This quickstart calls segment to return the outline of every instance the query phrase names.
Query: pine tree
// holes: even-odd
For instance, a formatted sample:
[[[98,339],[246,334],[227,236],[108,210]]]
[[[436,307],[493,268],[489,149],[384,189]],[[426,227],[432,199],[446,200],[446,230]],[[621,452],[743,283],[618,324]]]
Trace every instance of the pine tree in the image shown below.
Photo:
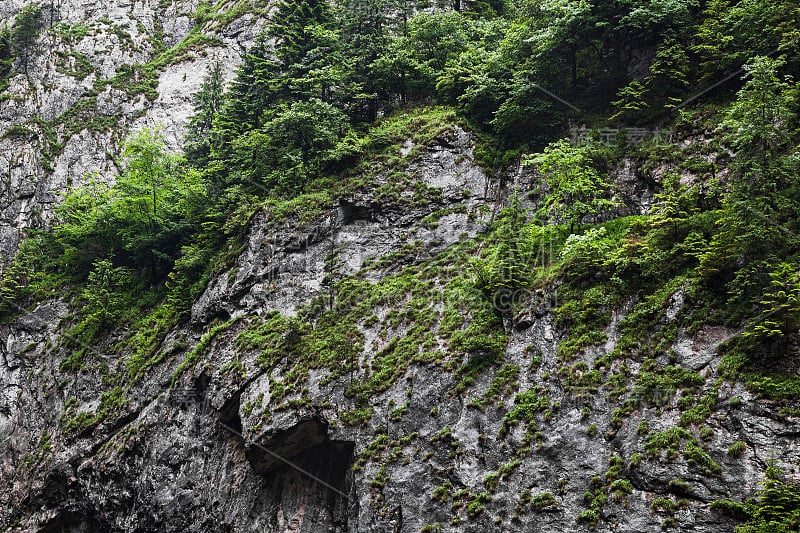
[[[10,31],[6,27],[0,28],[0,92],[4,91],[8,83],[7,79],[11,72],[14,58],[12,46],[11,47]]]
[[[14,22],[11,32],[11,45],[15,55],[19,58],[22,70],[27,75],[31,55],[35,44],[38,37],[39,31],[42,27],[42,7],[36,4],[29,4],[21,10]]]
[[[349,2],[342,7],[339,16],[343,46],[346,59],[352,70],[353,82],[359,90],[354,96],[352,115],[355,121],[372,121],[377,117],[382,105],[390,101],[391,95],[387,88],[376,82],[376,61],[387,55],[394,38],[407,34],[409,20],[413,12],[413,2],[406,0],[365,0]]]
[[[756,57],[745,68],[748,80],[737,96],[723,123],[723,127],[727,132],[726,141],[737,153],[735,167],[739,175],[759,173],[764,177],[764,171],[789,145],[791,141],[790,133],[792,125],[796,117],[793,110],[798,94],[798,86],[792,86],[787,79],[780,79],[779,70],[785,65],[783,60],[766,57]],[[747,183],[747,194],[751,196],[753,183]]]
[[[333,20],[333,14],[329,5],[325,0],[302,0],[298,2],[281,1],[278,5],[277,10],[272,19],[273,21],[268,30],[268,35],[277,41],[275,52],[276,57],[285,69],[303,62],[308,53],[316,47],[315,30],[316,26],[331,27]]]
[[[607,156],[605,149],[592,146],[580,147],[573,147],[565,140],[560,140],[547,146],[544,151],[529,158],[523,163],[535,166],[548,190],[545,198],[538,212],[538,216],[553,223],[565,223],[569,225],[569,233],[574,233],[585,220],[602,215],[618,205],[611,197],[612,185],[603,179],[604,161]]]
[[[336,69],[342,66],[337,57],[337,36],[333,29],[333,16],[330,8],[324,0],[305,0],[299,3],[281,2],[273,16],[273,23],[266,34],[261,34],[246,54],[216,119],[211,136],[213,140],[212,151],[219,160],[231,157],[231,142],[243,133],[259,129],[270,120],[280,104],[315,98],[328,99],[330,86],[337,85],[342,76]]]
[[[736,533],[787,533],[798,530],[800,526],[800,484],[784,481],[783,473],[776,465],[775,459],[771,459],[768,463],[765,477],[757,493],[758,501],[749,504],[747,509],[751,515],[750,520],[745,524],[735,528]]]
[[[277,69],[274,89],[278,92],[277,97],[282,101],[308,100],[314,98],[330,101],[335,98],[330,88],[343,86],[347,70],[346,63],[341,53],[340,39],[333,12],[326,0],[304,0],[298,3],[282,1],[279,5],[267,34],[276,41],[274,52],[277,62]]]
[[[659,46],[647,76],[642,80],[634,80],[618,92],[619,99],[611,103],[619,110],[610,118],[614,120],[620,119],[638,121],[644,120],[652,122],[662,117],[680,103],[688,85],[689,63],[686,46],[675,35],[669,34]]]
[[[202,83],[200,90],[194,96],[194,115],[190,118],[187,128],[184,150],[188,159],[196,166],[201,167],[207,163],[210,152],[210,133],[214,123],[214,119],[220,108],[222,102],[223,90],[222,68],[220,62],[216,61]]]
[[[797,214],[800,210],[800,182],[797,177],[800,170],[800,160],[792,152],[791,136],[796,119],[793,108],[797,98],[797,87],[780,78],[778,73],[783,61],[758,56],[747,68],[747,80],[723,119],[724,141],[734,152],[727,193],[724,197],[718,231],[708,252],[701,257],[701,267],[709,276],[736,277],[728,284],[731,297],[730,305],[745,309],[756,298],[760,299],[771,283],[768,266],[779,256],[791,256],[799,252]]]

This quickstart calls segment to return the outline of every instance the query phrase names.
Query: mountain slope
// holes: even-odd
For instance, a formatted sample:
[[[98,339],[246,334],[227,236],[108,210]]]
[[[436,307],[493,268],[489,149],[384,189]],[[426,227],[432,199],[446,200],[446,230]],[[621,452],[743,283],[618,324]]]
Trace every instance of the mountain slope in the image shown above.
[[[579,3],[469,2],[431,7],[379,1],[372,9],[309,0],[278,4],[269,23],[264,5],[239,2],[82,5],[64,2],[54,12],[7,3],[0,15],[17,18],[0,35],[0,71],[6,159],[4,266],[0,289],[0,441],[0,523],[6,531],[651,531],[793,531],[800,517],[798,288],[797,84],[787,77],[798,65],[784,52],[795,37],[785,3],[713,3],[701,9],[687,2]],[[719,86],[712,60],[744,70]],[[757,41],[755,20],[776,22],[768,40]],[[589,125],[560,141],[570,119]],[[725,51],[710,45],[735,30]]]
[[[118,171],[115,164],[119,143],[131,132],[146,126],[160,128],[171,149],[179,149],[183,141],[183,131],[194,106],[193,96],[216,61],[223,65],[223,79],[230,80],[244,50],[251,45],[265,17],[265,8],[246,2],[219,2],[212,6],[198,1],[86,3],[62,0],[43,4],[36,11],[36,33],[24,51],[13,54],[15,68],[8,74],[8,85],[0,102],[0,122],[3,177],[0,225],[3,258],[8,258],[15,252],[22,228],[43,226],[50,220],[52,207],[66,186],[82,184],[93,174],[110,183]],[[25,2],[5,2],[0,9],[0,26],[13,26]]]

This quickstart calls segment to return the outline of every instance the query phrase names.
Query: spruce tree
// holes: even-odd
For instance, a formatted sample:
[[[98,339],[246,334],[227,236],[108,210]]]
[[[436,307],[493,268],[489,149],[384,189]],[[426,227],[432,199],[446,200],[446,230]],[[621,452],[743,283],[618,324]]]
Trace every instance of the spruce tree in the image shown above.
[[[224,89],[223,84],[221,63],[216,60],[201,86],[200,91],[194,95],[194,115],[190,118],[185,139],[184,150],[189,161],[199,167],[207,163],[210,152],[210,132],[214,122],[214,117],[220,109]]]
[[[14,24],[11,31],[11,45],[15,54],[19,59],[22,70],[27,76],[30,58],[40,30],[42,26],[42,7],[36,4],[30,4],[23,8],[15,20]]]

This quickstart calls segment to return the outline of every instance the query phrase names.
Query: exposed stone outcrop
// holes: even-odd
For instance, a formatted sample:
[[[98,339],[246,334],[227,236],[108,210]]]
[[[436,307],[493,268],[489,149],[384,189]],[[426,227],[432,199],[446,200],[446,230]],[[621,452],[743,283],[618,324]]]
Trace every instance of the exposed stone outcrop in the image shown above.
[[[16,251],[22,229],[47,225],[60,192],[93,176],[112,183],[118,170],[114,162],[120,143],[128,133],[146,126],[160,129],[170,148],[179,151],[188,117],[194,111],[192,98],[216,60],[223,64],[223,78],[230,81],[243,51],[251,44],[264,21],[265,6],[257,2],[217,3],[217,12],[222,13],[238,4],[252,6],[224,25],[212,17],[199,26],[194,16],[199,4],[198,0],[85,2],[78,0],[56,0],[44,4],[43,29],[32,50],[26,74],[18,68],[0,102],[0,272],[4,261]],[[188,37],[192,29],[206,37],[201,47],[190,47],[152,71],[113,81],[126,68],[146,65]],[[11,0],[0,5],[0,26],[10,24],[27,1]],[[152,85],[156,93],[147,93],[143,87]]]
[[[470,386],[457,393],[461,377],[437,365],[413,364],[385,390],[368,398],[366,418],[355,424],[348,418],[359,407],[345,391],[354,381],[365,380],[373,354],[388,342],[374,324],[362,327],[368,347],[358,370],[336,376],[330,369],[310,368],[301,388],[276,404],[270,399],[292,368],[290,360],[269,370],[257,363],[258,353],[238,351],[233,342],[251,318],[275,309],[292,316],[299,306],[325,290],[324,276],[358,273],[371,258],[384,257],[417,240],[415,251],[380,270],[367,269],[367,278],[377,281],[406,265],[424,263],[456,243],[479,234],[496,210],[498,189],[472,162],[470,135],[457,128],[417,159],[409,160],[406,172],[443,191],[440,200],[403,209],[378,201],[368,190],[338,203],[311,225],[271,224],[268,211],[254,217],[244,250],[228,271],[216,275],[194,307],[191,321],[171,332],[164,345],[193,346],[212,320],[244,317],[214,338],[199,365],[184,372],[170,390],[170,382],[183,352],[178,349],[131,390],[123,411],[76,434],[61,431],[65,397],[99,398],[104,386],[85,377],[60,375],[57,362],[38,348],[54,336],[67,307],[56,302],[42,306],[4,330],[2,427],[4,489],[0,494],[2,521],[20,531],[399,531],[574,531],[578,514],[588,507],[583,494],[605,484],[605,475],[617,455],[633,490],[605,503],[599,531],[644,531],[658,529],[667,514],[650,508],[657,497],[683,501],[672,514],[678,530],[715,532],[733,529],[729,519],[709,510],[709,501],[722,497],[740,499],[752,493],[772,453],[792,476],[800,458],[794,444],[800,428],[796,420],[782,418],[739,386],[720,388],[718,405],[740,396],[742,403],[716,410],[706,423],[714,432],[703,446],[722,469],[712,475],[684,457],[686,439],[677,444],[677,454],[627,464],[645,446],[638,421],[649,420],[651,432],[679,426],[675,396],[664,397],[660,407],[644,402],[617,427],[612,421],[617,399],[599,393],[588,397],[568,391],[555,351],[561,337],[546,295],[531,295],[529,313],[507,323],[508,344],[501,364],[521,369],[517,377],[482,407],[476,407],[495,381],[498,365],[485,366]],[[703,393],[715,383],[717,345],[733,333],[722,328],[678,335],[672,362],[707,374]],[[549,398],[547,411],[537,415],[538,427],[512,426],[504,437],[504,417],[515,407],[513,391],[536,389]],[[612,320],[602,352],[614,349],[624,308]],[[725,455],[726,448],[739,439],[748,443],[741,458]],[[420,222],[433,211],[458,205],[432,225]],[[540,508],[524,502],[547,492],[552,500]],[[118,354],[100,355],[113,368]],[[590,351],[580,357],[588,362],[600,354]],[[520,178],[505,189],[527,186]],[[635,359],[621,362],[638,371]],[[81,411],[96,407],[92,402],[78,406]]]
[[[509,296],[524,310],[511,316],[506,298],[493,300],[508,342],[497,360],[488,361],[485,353],[445,354],[426,361],[377,361],[413,331],[415,323],[398,316],[391,331],[380,326],[394,308],[379,303],[356,324],[364,347],[351,361],[303,365],[285,356],[266,365],[258,350],[238,347],[238,335],[275,311],[292,318],[306,305],[334,306],[330,279],[358,275],[375,286],[410,266],[430,265],[450,249],[480,237],[511,195],[518,193],[525,207],[535,207],[536,176],[526,168],[510,171],[500,184],[475,164],[471,134],[455,126],[424,147],[410,139],[397,147],[398,167],[412,184],[392,199],[375,192],[394,178],[381,174],[362,189],[327,205],[311,222],[278,217],[265,208],[252,217],[242,250],[223,271],[215,274],[193,306],[190,318],[171,330],[157,352],[164,358],[116,392],[104,380],[124,374],[127,354],[111,349],[123,331],[88,349],[92,371],[60,371],[59,364],[70,350],[58,341],[72,310],[61,300],[46,301],[0,328],[0,526],[15,532],[189,532],[266,531],[284,533],[574,531],[597,490],[607,497],[597,531],[657,531],[669,517],[678,531],[714,533],[733,530],[734,521],[709,509],[713,499],[751,497],[771,457],[794,479],[800,479],[800,421],[753,397],[741,384],[722,382],[703,434],[693,426],[647,457],[647,432],[680,429],[680,390],[652,391],[653,399],[639,399],[626,417],[615,415],[622,394],[601,388],[590,394],[569,386],[620,340],[618,326],[630,308],[618,309],[605,332],[607,343],[583,351],[567,367],[556,352],[564,334],[555,323],[556,286]],[[0,100],[0,131],[25,126],[0,138],[0,258],[11,256],[25,227],[46,225],[61,190],[93,173],[112,181],[116,171],[113,155],[122,136],[143,125],[162,125],[172,148],[178,148],[193,94],[214,59],[224,62],[226,80],[263,21],[264,12],[246,12],[223,26],[211,20],[201,30],[215,41],[158,71],[154,97],[107,85],[93,95],[96,80],[112,79],[124,65],[145,64],[157,54],[151,39],[160,31],[167,47],[180,42],[193,29],[196,0],[109,2],[62,1],[57,3],[57,21],[90,28],[81,38],[64,37],[54,28],[43,33],[28,76],[14,76],[7,99]],[[691,394],[706,395],[718,384],[720,344],[737,332],[720,327],[680,332],[658,362],[696,371],[703,381]],[[657,185],[631,160],[627,160],[612,176],[625,192],[618,214],[638,214],[651,206]],[[98,413],[104,393],[125,395],[108,415],[77,424],[78,416]],[[612,371],[634,375],[642,363],[632,356],[614,360]],[[0,4],[0,22],[9,20],[23,6],[23,0],[7,0]],[[355,386],[385,374],[392,375],[364,397],[353,393]],[[665,320],[673,321],[684,303],[679,289],[670,298]],[[468,264],[436,265],[425,282],[434,291],[442,288],[435,272],[449,265],[467,272]],[[194,365],[181,366],[201,341],[206,347]],[[75,74],[79,53],[86,55],[91,71]],[[508,423],[508,414],[518,408],[531,422]],[[614,468],[631,486],[612,490]],[[82,104],[90,110],[73,121],[64,114]],[[740,455],[726,453],[731,444],[744,442]],[[676,506],[668,511],[653,502],[666,498]],[[64,67],[56,51],[66,51],[70,62]],[[429,196],[413,202],[415,186]],[[434,338],[429,351],[444,351]],[[720,468],[701,464],[706,456]]]

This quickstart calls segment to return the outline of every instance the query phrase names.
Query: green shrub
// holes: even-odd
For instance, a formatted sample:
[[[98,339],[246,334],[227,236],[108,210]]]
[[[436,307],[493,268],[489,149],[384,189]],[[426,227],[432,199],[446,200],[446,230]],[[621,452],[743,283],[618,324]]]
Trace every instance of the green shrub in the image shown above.
[[[485,504],[492,500],[491,495],[485,492],[473,496],[467,506],[467,511],[470,518],[475,518],[481,514],[485,511]]]
[[[660,498],[656,498],[652,501],[651,505],[651,509],[658,512],[671,513],[675,511],[677,507],[674,500],[670,498],[662,497]]]
[[[714,429],[708,426],[704,426],[700,428],[699,433],[700,438],[704,441],[710,441],[714,437],[715,433]]]
[[[732,457],[737,458],[741,457],[747,449],[747,444],[743,441],[740,440],[733,443],[729,446],[727,451],[728,455]]]
[[[628,465],[629,470],[630,469],[638,467],[643,459],[643,455],[639,452],[635,452],[635,453],[631,455]]]
[[[450,494],[450,490],[452,489],[452,484],[446,481],[444,484],[436,488],[433,492],[431,498],[442,503],[446,503],[449,498]]]
[[[710,509],[721,514],[740,520],[747,520],[750,516],[750,512],[748,509],[747,505],[732,500],[724,499],[719,499],[711,502],[709,506]]]
[[[535,511],[540,511],[551,508],[558,506],[553,494],[549,492],[545,492],[538,494],[531,499],[531,505]]]
[[[595,528],[600,519],[600,512],[594,509],[587,509],[582,511],[577,515],[576,520],[578,523],[582,523],[593,529]]]
[[[675,494],[682,495],[690,495],[692,492],[692,488],[691,484],[679,478],[675,478],[669,481],[668,486],[669,490]]]

